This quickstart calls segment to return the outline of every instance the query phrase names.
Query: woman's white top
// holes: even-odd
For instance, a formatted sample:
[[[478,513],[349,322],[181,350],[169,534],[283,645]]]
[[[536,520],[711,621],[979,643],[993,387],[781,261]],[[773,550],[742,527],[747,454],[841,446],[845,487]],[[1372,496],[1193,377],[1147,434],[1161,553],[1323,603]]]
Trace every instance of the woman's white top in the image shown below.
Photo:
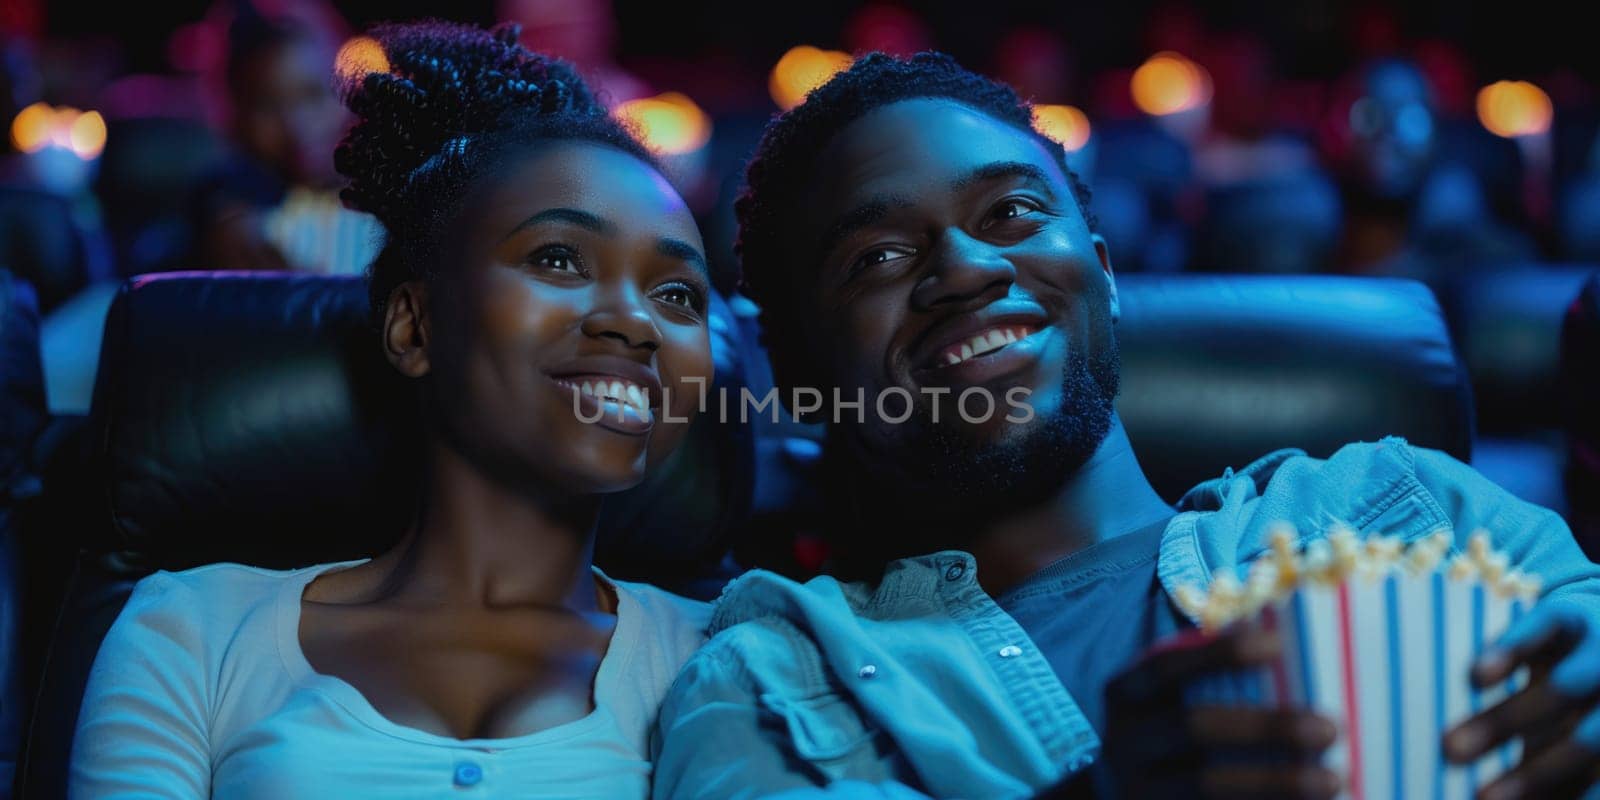
[[[283,572],[222,563],[177,573],[159,572],[140,581],[101,646],[88,681],[73,747],[69,789],[72,798],[330,798],[646,798],[651,776],[650,737],[660,703],[683,663],[702,642],[710,607],[647,585],[603,579],[616,588],[618,622],[595,678],[594,711],[581,719],[524,736],[494,739],[457,739],[395,724],[380,714],[351,683],[313,671],[301,650],[298,633],[304,588],[316,575],[362,562],[343,562]]]

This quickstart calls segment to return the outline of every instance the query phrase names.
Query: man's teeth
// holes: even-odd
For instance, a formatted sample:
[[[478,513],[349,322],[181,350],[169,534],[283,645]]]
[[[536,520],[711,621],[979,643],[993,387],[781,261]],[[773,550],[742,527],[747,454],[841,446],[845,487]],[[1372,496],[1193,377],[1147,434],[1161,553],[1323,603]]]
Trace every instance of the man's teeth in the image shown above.
[[[944,350],[942,356],[945,366],[952,366],[972,358],[999,349],[1030,335],[1036,330],[1028,326],[1001,326],[984,331],[957,345],[951,345]]]
[[[566,383],[576,388],[584,395],[595,397],[600,400],[624,404],[642,413],[647,413],[649,408],[648,390],[630,382],[618,380],[607,381],[601,380],[586,380]]]

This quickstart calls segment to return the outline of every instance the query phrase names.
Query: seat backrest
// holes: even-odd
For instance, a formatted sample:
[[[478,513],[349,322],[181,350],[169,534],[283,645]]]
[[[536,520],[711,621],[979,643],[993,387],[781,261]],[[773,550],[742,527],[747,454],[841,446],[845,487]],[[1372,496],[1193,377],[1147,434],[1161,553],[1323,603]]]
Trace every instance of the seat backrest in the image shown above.
[[[1143,468],[1163,497],[1174,500],[1195,483],[1247,464],[1275,448],[1296,447],[1324,457],[1346,443],[1397,434],[1418,445],[1442,450],[1464,461],[1470,457],[1473,428],[1471,392],[1435,298],[1427,287],[1410,280],[1324,276],[1126,275],[1117,280],[1123,318],[1117,327],[1124,373],[1117,407]]]
[[[22,780],[30,796],[62,797],[78,700],[100,641],[137,580],[155,569],[180,569],[224,560],[282,569],[375,554],[400,537],[410,519],[418,466],[414,390],[384,359],[369,320],[365,286],[359,278],[260,273],[172,273],[136,278],[124,285],[107,319],[90,423],[97,448],[92,467],[104,500],[99,523],[83,533],[82,550],[55,626],[28,736]],[[642,485],[608,500],[597,539],[596,560],[611,574],[689,592],[713,591],[729,533],[749,504],[752,445],[746,425],[702,416],[678,451]],[[739,390],[743,372],[729,339],[737,329],[720,298],[711,312],[715,386]]]

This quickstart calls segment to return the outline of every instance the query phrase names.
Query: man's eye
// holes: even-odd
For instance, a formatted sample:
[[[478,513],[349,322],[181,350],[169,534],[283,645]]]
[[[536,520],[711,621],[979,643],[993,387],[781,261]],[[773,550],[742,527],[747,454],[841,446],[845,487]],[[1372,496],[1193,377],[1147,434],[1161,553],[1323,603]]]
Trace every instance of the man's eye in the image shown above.
[[[1003,201],[994,208],[990,215],[991,220],[1000,221],[1015,219],[1031,214],[1039,210],[1037,206],[1025,200],[1014,198]]]
[[[908,256],[908,252],[899,248],[876,248],[865,253],[857,259],[850,269],[851,275],[863,269],[879,266]]]

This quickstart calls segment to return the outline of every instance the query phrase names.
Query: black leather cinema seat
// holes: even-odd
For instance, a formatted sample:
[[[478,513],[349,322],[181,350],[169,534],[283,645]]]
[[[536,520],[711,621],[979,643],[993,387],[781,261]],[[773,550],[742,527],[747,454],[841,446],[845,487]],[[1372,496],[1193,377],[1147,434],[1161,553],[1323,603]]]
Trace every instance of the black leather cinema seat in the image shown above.
[[[1345,443],[1396,435],[1469,461],[1473,430],[1471,390],[1432,292],[1420,283],[1397,279],[1320,276],[1180,276],[1126,275],[1117,279],[1123,317],[1118,328],[1124,373],[1118,408],[1144,470],[1163,497],[1173,500],[1199,481],[1245,465],[1275,448],[1297,447],[1324,457]]]
[[[63,797],[66,763],[81,692],[101,638],[124,604],[134,582],[151,571],[227,561],[282,568],[374,554],[402,533],[415,499],[412,391],[383,358],[367,317],[366,290],[360,279],[279,274],[174,273],[133,279],[124,286],[107,319],[91,423],[96,442],[91,471],[99,476],[100,522],[83,533],[80,552],[52,637],[22,765],[21,783],[28,797]],[[748,503],[753,445],[744,426],[701,418],[680,450],[645,484],[615,498],[602,521],[596,557],[614,576],[652,581],[688,593],[715,591],[727,535]],[[714,305],[712,326],[718,385],[738,390],[743,372],[728,339],[736,331],[725,305]]]

